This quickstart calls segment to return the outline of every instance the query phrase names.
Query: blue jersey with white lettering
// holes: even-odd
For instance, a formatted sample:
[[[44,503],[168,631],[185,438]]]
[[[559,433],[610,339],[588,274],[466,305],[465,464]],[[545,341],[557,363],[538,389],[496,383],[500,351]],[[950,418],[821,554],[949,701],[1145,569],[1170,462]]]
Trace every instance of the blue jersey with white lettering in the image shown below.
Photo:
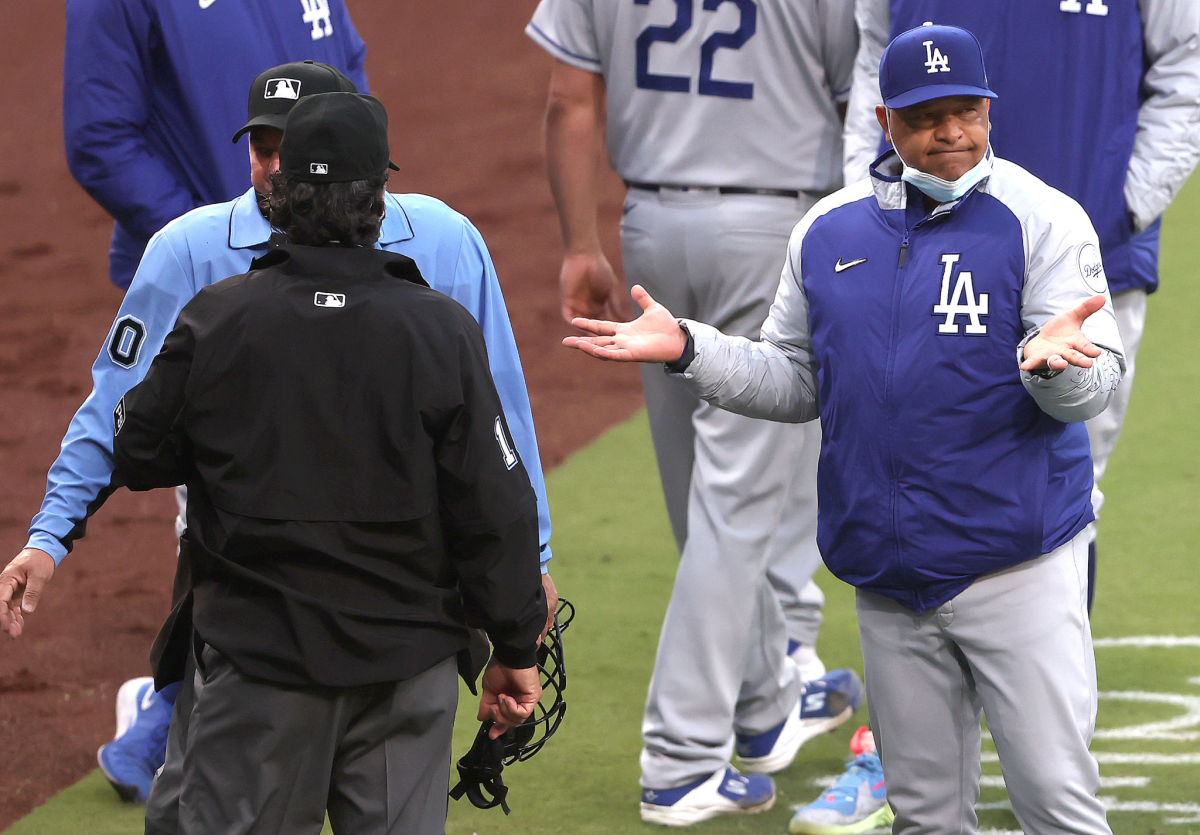
[[[67,0],[63,86],[63,123],[68,165],[75,178],[115,219],[110,259],[110,279],[120,288],[128,287],[149,238],[171,220],[199,206],[232,200],[244,190],[249,166],[246,141],[233,144],[230,137],[245,123],[248,92],[253,79],[264,70],[285,63],[310,59],[341,69],[363,93],[369,92],[364,69],[365,49],[342,0]]]
[[[253,259],[268,252],[271,228],[259,209],[252,189],[234,201],[200,208],[170,223],[152,238],[93,369],[94,390],[76,413],[63,440],[61,452],[49,471],[47,491],[42,507],[31,523],[28,546],[44,550],[59,563],[84,532],[87,518],[105,498],[112,478],[113,410],[124,393],[141,381],[183,307],[203,288],[231,276],[247,272]],[[463,216],[436,199],[420,194],[389,194],[378,247],[411,257],[430,286],[461,303],[478,321],[485,337],[492,374],[514,442],[534,487],[539,505],[539,529],[543,563],[550,558],[550,524],[544,483],[525,380],[502,293],[489,253],[477,229]]]
[[[1091,218],[1099,238],[1111,292],[1137,287],[1157,288],[1159,222],[1136,236],[1124,195],[1137,130],[1145,68],[1142,21],[1137,0],[1025,0],[1006,4],[1002,13],[994,3],[957,0],[890,0],[890,39],[927,21],[961,27],[975,34],[983,49],[989,84],[999,97],[991,104],[991,143],[997,155],[1016,163],[1080,203]]]

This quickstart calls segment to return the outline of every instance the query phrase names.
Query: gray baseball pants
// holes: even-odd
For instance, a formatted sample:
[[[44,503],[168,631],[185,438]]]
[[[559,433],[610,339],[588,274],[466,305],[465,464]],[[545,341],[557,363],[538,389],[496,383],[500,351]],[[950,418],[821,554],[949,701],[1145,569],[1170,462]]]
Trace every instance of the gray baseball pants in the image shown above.
[[[893,835],[973,835],[978,827],[974,806],[979,798],[981,721],[985,715],[997,750],[1015,814],[1025,835],[1112,835],[1097,795],[1100,785],[1098,765],[1088,749],[1094,728],[1097,700],[1095,664],[1086,605],[1087,537],[1083,533],[1067,544],[1039,558],[981,578],[948,603],[920,616],[887,598],[859,590],[857,608],[872,724],[887,780],[888,798],[896,814]]]
[[[333,831],[343,835],[442,835],[445,827],[453,723],[458,696],[457,669],[453,656],[410,680],[349,688],[285,687],[242,676],[219,652],[206,646],[197,664],[201,681],[188,729],[179,812],[180,830],[185,835],[288,835],[320,834],[327,811]]]
[[[1147,293],[1142,288],[1118,292],[1111,297],[1119,331],[1125,352],[1126,368],[1123,378],[1107,408],[1099,415],[1086,422],[1093,462],[1095,484],[1093,488],[1092,501],[1094,510],[1098,516],[1105,498],[1098,485],[1105,472],[1108,461],[1117,443],[1130,400],[1137,353],[1144,330],[1147,304]],[[1095,523],[1089,527],[1090,541],[1095,539]]]
[[[790,425],[744,418],[704,404],[656,366],[643,366],[644,391],[665,498],[681,557],[660,639],[643,722],[642,785],[668,789],[709,774],[731,762],[734,732],[760,733],[782,722],[798,698],[801,685],[795,667],[784,659],[787,637],[815,644],[823,596],[810,579],[821,562],[815,543],[816,505],[815,469],[821,440],[817,423]],[[676,189],[654,192],[632,188],[627,195],[622,226],[624,268],[629,284],[641,284],[676,315],[708,322],[728,333],[757,337],[776,293],[791,230],[816,199],[720,194],[714,190]]]

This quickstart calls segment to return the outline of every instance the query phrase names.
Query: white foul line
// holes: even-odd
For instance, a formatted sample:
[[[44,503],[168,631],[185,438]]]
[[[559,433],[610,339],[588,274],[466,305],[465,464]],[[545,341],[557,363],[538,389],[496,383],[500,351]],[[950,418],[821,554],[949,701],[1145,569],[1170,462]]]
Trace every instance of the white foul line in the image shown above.
[[[1191,753],[1177,754],[1132,754],[1105,752],[1092,752],[1099,765],[1200,765],[1200,754]],[[999,756],[993,752],[983,752],[981,762],[999,762]]]
[[[1101,699],[1172,704],[1185,707],[1184,713],[1169,720],[1116,728],[1098,729],[1094,735],[1094,739],[1152,739],[1182,741],[1194,741],[1200,738],[1200,731],[1186,731],[1181,729],[1200,726],[1200,697],[1170,693],[1157,693],[1138,691],[1105,691],[1098,694]]]
[[[1142,776],[1122,777],[1100,777],[1101,788],[1147,788],[1152,778]],[[982,775],[979,786],[987,788],[1007,788],[1002,776],[994,775]]]
[[[1200,647],[1200,636],[1133,636],[1106,638],[1095,638],[1092,645],[1097,648],[1126,647],[1161,647],[1165,648],[1188,647]]]

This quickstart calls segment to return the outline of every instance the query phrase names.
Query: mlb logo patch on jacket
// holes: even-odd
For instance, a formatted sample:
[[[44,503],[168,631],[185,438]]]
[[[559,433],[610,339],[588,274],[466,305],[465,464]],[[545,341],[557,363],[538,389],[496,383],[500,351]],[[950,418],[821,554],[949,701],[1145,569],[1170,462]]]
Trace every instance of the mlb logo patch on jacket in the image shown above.
[[[346,298],[344,294],[320,292],[315,292],[314,305],[320,307],[341,308],[345,306]]]

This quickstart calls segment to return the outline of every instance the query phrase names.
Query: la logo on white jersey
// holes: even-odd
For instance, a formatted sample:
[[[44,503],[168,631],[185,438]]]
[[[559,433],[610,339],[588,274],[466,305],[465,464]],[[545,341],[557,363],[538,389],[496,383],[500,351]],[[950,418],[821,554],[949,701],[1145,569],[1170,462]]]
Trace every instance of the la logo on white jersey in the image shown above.
[[[927,59],[924,63],[927,68],[927,73],[946,72],[950,71],[948,59],[939,49],[933,46],[933,41],[929,40],[922,43],[926,47]]]
[[[951,296],[950,283],[956,265],[962,254],[951,253],[942,255],[941,262],[944,266],[939,304],[935,304],[933,308],[934,315],[945,315],[945,321],[938,326],[938,332],[942,334],[959,334],[959,326],[955,318],[960,315],[967,315],[969,322],[965,326],[965,333],[971,335],[982,335],[987,333],[987,325],[980,322],[979,317],[989,315],[988,294],[975,295],[972,272],[960,269]]]
[[[331,13],[328,0],[301,0],[304,9],[303,22],[312,24],[311,36],[312,40],[318,40],[326,36],[332,35]]]

